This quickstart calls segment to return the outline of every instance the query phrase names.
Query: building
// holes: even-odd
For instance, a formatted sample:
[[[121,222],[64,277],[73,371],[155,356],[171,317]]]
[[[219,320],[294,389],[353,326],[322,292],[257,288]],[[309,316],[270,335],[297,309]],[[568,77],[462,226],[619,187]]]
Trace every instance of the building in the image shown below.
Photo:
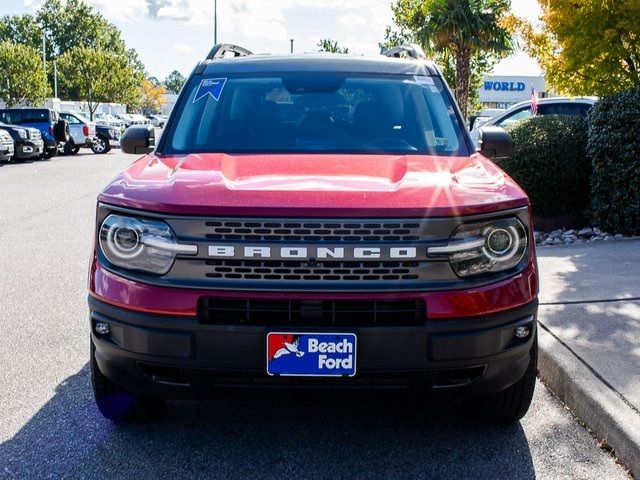
[[[538,92],[539,98],[543,98],[547,96],[546,86],[544,77],[540,76],[485,76],[479,91],[479,100],[485,110],[490,109],[505,109],[514,104],[523,101],[531,99],[531,87],[533,86]]]

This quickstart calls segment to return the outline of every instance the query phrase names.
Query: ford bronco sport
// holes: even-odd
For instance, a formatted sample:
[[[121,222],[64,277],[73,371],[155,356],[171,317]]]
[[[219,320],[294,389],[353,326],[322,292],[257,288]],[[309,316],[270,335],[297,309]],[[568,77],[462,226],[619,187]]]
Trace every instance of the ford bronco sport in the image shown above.
[[[108,185],[98,198],[95,248],[89,273],[92,371],[95,399],[102,414],[117,421],[143,420],[157,414],[165,399],[200,397],[235,386],[278,389],[340,387],[344,389],[406,387],[466,402],[478,416],[493,422],[512,422],[526,414],[534,391],[537,355],[537,269],[527,194],[486,157],[508,157],[512,148],[509,136],[496,126],[481,132],[481,151],[476,153],[456,104],[438,68],[414,46],[401,46],[375,58],[325,54],[281,56],[255,55],[234,45],[217,45],[190,75],[157,145],[152,126],[129,127],[120,141],[124,152],[145,154]]]

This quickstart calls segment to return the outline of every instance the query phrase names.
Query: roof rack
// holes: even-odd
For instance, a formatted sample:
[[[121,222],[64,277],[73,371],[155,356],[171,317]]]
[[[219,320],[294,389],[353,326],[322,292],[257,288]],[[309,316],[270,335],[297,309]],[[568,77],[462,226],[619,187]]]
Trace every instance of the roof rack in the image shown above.
[[[411,58],[417,60],[423,60],[427,59],[422,47],[417,44],[404,44],[399,46],[388,49],[382,49],[381,54],[388,57],[397,58]]]
[[[206,58],[206,60],[220,59],[225,58],[228,54],[232,54],[233,57],[243,57],[248,56],[253,54],[252,52],[242,47],[232,44],[227,44],[219,43],[214,46],[209,53]]]

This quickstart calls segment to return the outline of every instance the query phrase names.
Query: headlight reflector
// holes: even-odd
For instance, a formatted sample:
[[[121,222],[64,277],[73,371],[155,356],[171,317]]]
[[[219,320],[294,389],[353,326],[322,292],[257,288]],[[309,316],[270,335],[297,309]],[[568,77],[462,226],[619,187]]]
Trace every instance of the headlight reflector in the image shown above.
[[[130,270],[134,270],[161,275],[166,274],[171,267],[177,254],[197,254],[197,245],[181,245],[177,243],[175,236],[169,225],[161,221],[142,219],[112,214],[103,221],[99,233],[99,244],[102,252],[110,263],[116,266]]]
[[[501,220],[490,220],[482,223],[466,224],[459,226],[451,237],[449,245],[442,247],[429,247],[428,254],[442,254],[447,255],[452,268],[458,277],[468,277],[508,270],[518,265],[525,254],[527,247],[527,237],[526,230],[518,218],[509,218]]]

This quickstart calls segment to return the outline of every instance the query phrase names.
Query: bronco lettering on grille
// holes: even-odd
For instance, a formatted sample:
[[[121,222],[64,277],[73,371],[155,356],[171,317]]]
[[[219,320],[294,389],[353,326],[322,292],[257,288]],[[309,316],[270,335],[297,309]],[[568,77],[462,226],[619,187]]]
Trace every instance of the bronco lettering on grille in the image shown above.
[[[307,259],[311,258],[322,259],[345,259],[349,258],[360,259],[379,259],[383,258],[394,259],[413,259],[417,257],[417,247],[355,247],[348,249],[344,247],[314,247],[292,246],[273,247],[265,246],[248,246],[238,247],[231,245],[209,245],[208,250],[208,256],[216,258],[272,258],[295,259]]]

